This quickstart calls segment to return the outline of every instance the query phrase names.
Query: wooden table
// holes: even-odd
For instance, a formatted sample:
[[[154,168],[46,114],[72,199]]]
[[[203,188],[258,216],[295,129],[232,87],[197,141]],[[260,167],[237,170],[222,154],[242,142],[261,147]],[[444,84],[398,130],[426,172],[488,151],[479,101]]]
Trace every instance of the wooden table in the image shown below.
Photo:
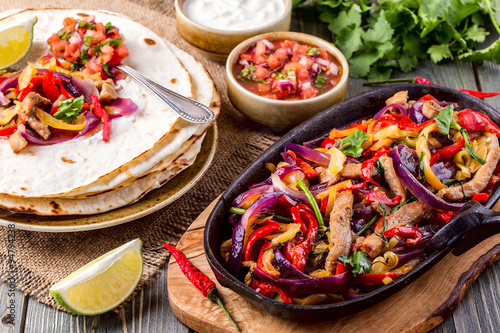
[[[28,332],[33,333],[44,332],[129,332],[188,332],[192,331],[175,318],[169,307],[166,278],[168,273],[166,264],[152,279],[150,284],[135,297],[125,310],[118,314],[113,312],[94,317],[74,316],[38,303],[35,298],[22,295],[21,291],[16,291],[17,317],[15,325],[11,325],[0,322],[1,332]],[[489,332],[494,333],[500,331],[500,260],[484,272],[474,284],[454,313],[442,324],[436,328],[433,332]],[[500,91],[500,66],[493,63],[487,63],[476,67],[469,63],[449,62],[438,65],[426,61],[419,64],[418,70],[410,73],[401,73],[396,77],[411,77],[420,76],[429,79],[434,83],[453,88],[461,88],[488,91]],[[292,30],[312,34],[332,41],[330,33],[318,20],[314,9],[301,9],[293,12]],[[364,79],[349,79],[348,98],[370,89],[363,86]],[[2,318],[6,312],[8,288],[4,283],[0,288],[0,314]],[[500,96],[486,101],[500,110]],[[493,34],[492,38],[499,38]],[[199,207],[201,212],[204,207]]]

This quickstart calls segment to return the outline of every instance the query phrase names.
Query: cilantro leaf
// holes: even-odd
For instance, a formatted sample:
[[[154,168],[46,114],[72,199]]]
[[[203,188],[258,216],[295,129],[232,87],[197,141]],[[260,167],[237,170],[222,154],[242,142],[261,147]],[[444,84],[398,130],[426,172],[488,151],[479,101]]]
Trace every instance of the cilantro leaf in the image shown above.
[[[427,53],[430,55],[432,62],[437,63],[447,58],[452,58],[452,55],[448,44],[443,44],[439,45],[435,44],[437,45],[433,45],[428,49]]]
[[[489,34],[483,27],[479,27],[478,25],[472,25],[465,33],[465,39],[470,40],[472,40],[479,43],[484,42],[486,38]]]
[[[77,116],[81,113],[82,108],[84,99],[83,96],[79,96],[79,97],[73,100],[69,99],[61,102],[59,105],[56,113],[54,113],[54,117],[59,120],[63,121],[67,123],[71,123],[76,120]]]
[[[361,13],[361,9],[356,3],[347,11],[341,11],[338,15],[336,19],[331,21],[329,25],[329,29],[333,31],[334,33],[339,34],[343,28],[353,24],[357,27],[360,27],[362,18]]]
[[[368,135],[363,131],[357,129],[354,133],[340,140],[340,150],[345,154],[349,154],[355,157],[359,157],[363,151],[362,145],[364,141],[368,139]]]
[[[449,135],[449,132],[453,116],[454,106],[452,105],[448,105],[440,110],[439,114],[435,119],[439,132],[445,135]]]
[[[385,17],[383,10],[381,14],[372,28],[368,29],[362,39],[366,42],[371,42],[383,44],[384,43],[390,41],[394,31],[389,23]]]
[[[337,35],[336,40],[336,44],[339,49],[343,52],[345,56],[348,60],[352,58],[353,53],[359,50],[363,44],[361,39],[361,35],[363,31],[360,27],[355,25],[356,24],[351,24],[345,28],[340,31]]]
[[[348,264],[352,266],[352,272],[354,275],[359,274],[365,274],[371,272],[371,263],[366,252],[362,251],[355,251],[351,257],[345,254],[339,256],[338,260],[344,264],[344,265]]]

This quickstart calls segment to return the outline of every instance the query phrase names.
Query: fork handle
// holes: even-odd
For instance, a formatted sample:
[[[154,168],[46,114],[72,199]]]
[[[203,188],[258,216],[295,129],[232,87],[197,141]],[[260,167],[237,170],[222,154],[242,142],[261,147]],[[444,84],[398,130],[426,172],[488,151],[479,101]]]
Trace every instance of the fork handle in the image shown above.
[[[168,89],[153,81],[147,78],[129,66],[124,65],[120,65],[116,67],[140,82],[182,118],[193,123],[209,123],[215,119],[215,113],[209,108],[203,104],[183,96],[173,91]]]

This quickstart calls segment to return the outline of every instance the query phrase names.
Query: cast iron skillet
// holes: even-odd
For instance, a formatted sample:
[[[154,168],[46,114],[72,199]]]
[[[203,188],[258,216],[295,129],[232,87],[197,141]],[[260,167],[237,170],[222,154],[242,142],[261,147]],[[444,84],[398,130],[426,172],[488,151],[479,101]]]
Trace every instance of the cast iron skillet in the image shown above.
[[[468,202],[454,218],[433,237],[426,248],[427,258],[413,270],[389,284],[357,298],[334,304],[304,306],[278,302],[257,293],[229,273],[220,254],[220,244],[232,236],[231,228],[227,220],[229,216],[225,202],[230,203],[236,196],[248,189],[250,185],[264,180],[269,177],[269,172],[265,167],[265,162],[278,163],[281,158],[280,154],[288,143],[302,143],[311,140],[332,129],[352,122],[366,116],[373,115],[385,105],[385,100],[400,90],[408,90],[410,99],[417,99],[427,94],[431,94],[440,100],[458,102],[459,110],[467,108],[487,114],[495,123],[500,124],[500,113],[484,102],[469,95],[447,88],[427,85],[407,84],[384,87],[364,93],[336,105],[298,126],[269,148],[249,166],[239,176],[227,189],[208,218],[204,234],[204,248],[208,261],[218,280],[222,285],[231,289],[265,311],[275,316],[299,320],[320,319],[340,317],[357,313],[391,296],[412,282],[428,270],[453,249],[455,255],[460,255],[488,237],[500,232],[500,214],[489,210],[500,196],[498,188],[494,191],[484,207],[476,202]]]

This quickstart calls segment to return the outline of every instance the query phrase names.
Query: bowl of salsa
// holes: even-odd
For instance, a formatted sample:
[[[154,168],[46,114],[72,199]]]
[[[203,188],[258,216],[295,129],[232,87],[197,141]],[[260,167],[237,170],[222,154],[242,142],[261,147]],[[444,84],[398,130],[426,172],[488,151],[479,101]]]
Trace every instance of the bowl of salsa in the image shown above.
[[[348,76],[348,64],[342,53],[331,44],[317,37],[305,34],[292,32],[279,32],[260,35],[246,40],[235,48],[229,56],[226,65],[229,98],[236,108],[253,121],[265,126],[276,128],[290,128],[302,122],[321,111],[341,101],[345,98]]]

